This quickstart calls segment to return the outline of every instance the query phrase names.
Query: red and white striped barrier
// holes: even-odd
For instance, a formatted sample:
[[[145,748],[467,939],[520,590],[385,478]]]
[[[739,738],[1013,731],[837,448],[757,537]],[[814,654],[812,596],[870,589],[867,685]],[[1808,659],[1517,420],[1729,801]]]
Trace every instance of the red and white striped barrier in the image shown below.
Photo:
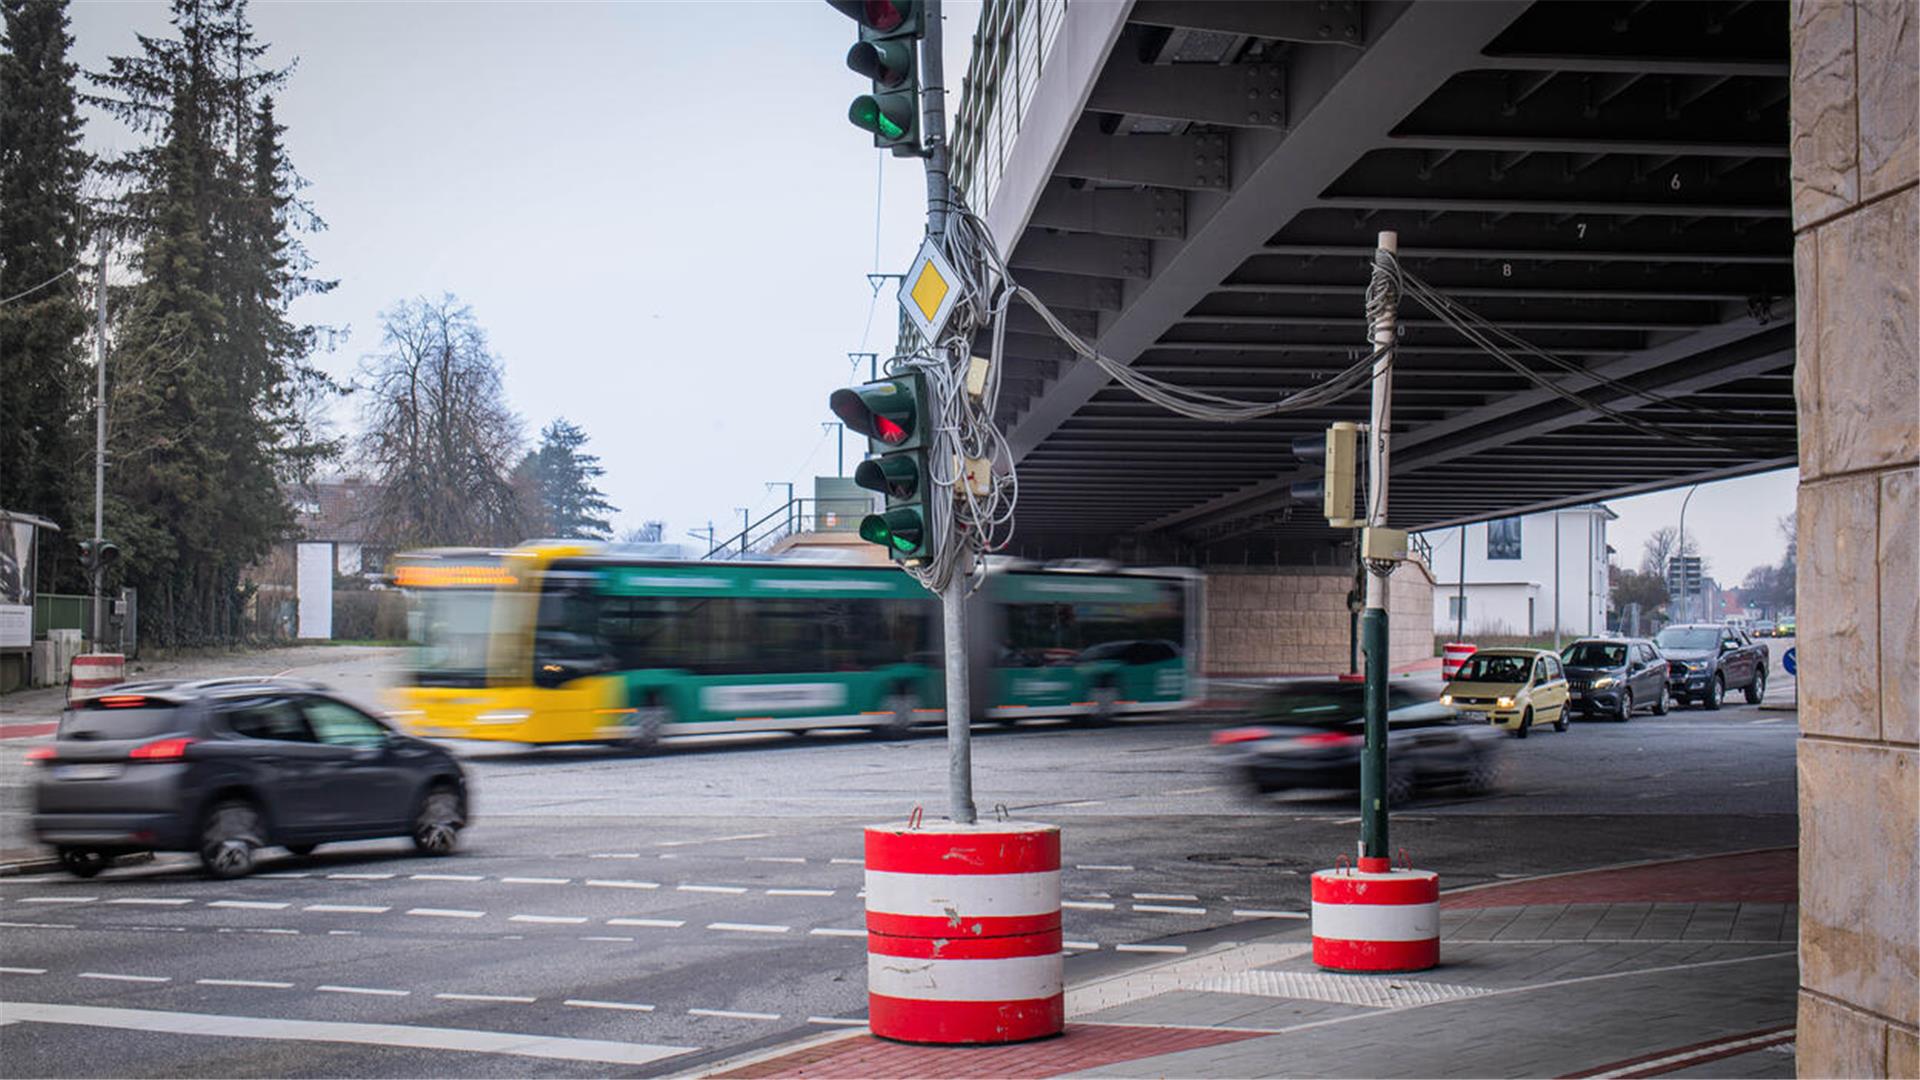
[[[1431,871],[1391,868],[1387,859],[1361,858],[1360,869],[1339,868],[1314,872],[1311,881],[1311,925],[1313,961],[1319,967],[1346,972],[1402,972],[1424,970],[1436,966],[1439,960],[1439,902],[1438,875]]]
[[[80,654],[73,658],[70,674],[69,691],[69,702],[95,695],[98,691],[125,681],[125,658],[123,654],[96,654]]]
[[[1443,662],[1442,666],[1443,678],[1450,680],[1453,679],[1465,661],[1477,651],[1477,646],[1470,643],[1449,642],[1443,648]]]
[[[1058,826],[1011,822],[960,825],[942,822],[925,828],[899,823],[865,828],[865,861],[870,1029],[875,1036],[911,1043],[980,1044],[1010,1043],[1060,1034],[1065,1024],[1060,921],[1060,839]]]

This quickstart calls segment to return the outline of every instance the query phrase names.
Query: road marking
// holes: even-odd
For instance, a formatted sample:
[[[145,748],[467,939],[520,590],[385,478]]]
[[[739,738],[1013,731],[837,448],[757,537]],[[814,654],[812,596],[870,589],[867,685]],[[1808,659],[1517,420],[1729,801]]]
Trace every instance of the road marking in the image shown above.
[[[28,922],[0,921],[0,928],[47,929],[76,929],[76,924],[61,924]]]
[[[801,857],[748,856],[745,861],[793,864],[803,864],[807,862],[807,858]]]
[[[843,865],[864,865],[864,860],[859,858],[844,858],[836,857],[829,860],[830,864]]]
[[[1064,901],[1060,902],[1063,908],[1081,910],[1097,910],[1108,911],[1115,910],[1115,904],[1110,902],[1076,901]]]
[[[428,917],[461,918],[479,918],[485,915],[484,911],[456,909],[421,908],[412,908],[407,911],[406,915]]]
[[[655,1010],[655,1006],[647,1004],[605,1001],[586,999],[567,999],[562,1003],[567,1006],[640,1012],[651,1012]]]
[[[803,888],[771,888],[765,891],[768,896],[794,896],[827,897],[834,896],[837,890],[829,889]]]
[[[298,1040],[519,1055],[535,1058],[629,1065],[642,1065],[694,1051],[692,1047],[539,1036],[519,1033],[404,1025],[298,1020],[33,1003],[8,1002],[7,1019],[166,1033],[281,1040]]]
[[[589,886],[600,887],[638,889],[654,890],[660,887],[659,883],[633,880],[613,879],[588,879],[584,883]]]
[[[1076,866],[1075,869],[1085,871],[1097,871],[1130,872],[1134,871],[1136,867],[1129,865],[1105,864],[1085,864]]]
[[[806,1022],[811,1024],[831,1026],[867,1026],[868,1020],[852,1018],[841,1018],[814,1016],[808,1016]]]
[[[412,992],[405,990],[346,986],[329,984],[317,986],[315,990],[323,992],[377,996],[407,996]]]
[[[1774,717],[1776,718],[1770,718],[1751,721],[1753,725],[1765,724],[1769,724],[1782,722],[1783,718]]]
[[[1199,896],[1190,894],[1137,893],[1132,893],[1132,897],[1136,900],[1163,901],[1172,900],[1199,901]]]
[[[480,994],[447,992],[434,994],[435,998],[443,1000],[497,1003],[531,1003],[538,1001],[536,997],[528,996]]]
[[[1231,912],[1234,917],[1251,918],[1306,919],[1310,919],[1310,914],[1306,912],[1298,912],[1276,911],[1253,909],[1236,909]]]
[[[639,853],[618,852],[620,853],[591,853],[588,857],[594,859],[637,859],[643,856]]]
[[[1362,817],[1352,817],[1336,819],[1330,823],[1338,825],[1355,824],[1362,822]]]
[[[310,872],[268,872],[256,874],[255,877],[271,879],[301,879],[313,876]]]
[[[1161,793],[1165,795],[1187,795],[1207,793],[1220,790],[1218,785],[1208,785],[1199,787],[1169,790]]]
[[[391,879],[396,875],[388,873],[342,872],[344,873],[333,873],[326,875],[328,879],[341,880],[386,880]]]
[[[36,968],[0,966],[0,974],[31,975],[41,975],[46,973],[46,969]]]
[[[608,925],[619,926],[631,926],[665,928],[677,928],[684,925],[684,920],[649,918],[611,918],[607,920]]]
[[[587,918],[583,916],[563,916],[516,914],[509,917],[510,922],[577,925],[587,922]]]
[[[52,904],[77,904],[93,902],[98,897],[90,896],[69,897],[65,895],[56,897],[29,897],[21,898],[16,902],[23,903]]]
[[[1074,808],[1104,805],[1105,800],[1082,800],[1055,804],[1056,809],[1063,808]]]
[[[199,985],[231,987],[284,989],[291,989],[294,984],[288,982],[236,979],[221,979],[199,978],[194,981]]]
[[[329,936],[360,936],[361,932],[357,930],[351,930],[334,929],[326,931]]]
[[[863,929],[820,927],[809,930],[809,935],[820,936],[853,937],[866,937],[868,932]]]
[[[1094,942],[1070,941],[1062,941],[1063,949],[1089,951],[1099,950],[1100,946]]]
[[[299,935],[301,930],[288,928],[241,928],[240,932],[245,933],[287,935]],[[223,933],[227,928],[222,928]]]
[[[1131,909],[1136,912],[1169,913],[1195,915],[1205,915],[1207,910],[1203,907],[1193,907],[1147,904],[1134,904]]]
[[[252,901],[236,900],[218,900],[210,902],[207,906],[213,908],[225,908],[255,910],[281,910],[288,907],[290,903],[284,902]]]
[[[116,898],[105,901],[108,904],[154,906],[181,906],[191,904],[193,900],[184,898],[156,898],[131,897],[127,898]]]
[[[388,906],[372,905],[330,904],[310,904],[301,909],[306,912],[356,914],[382,914],[392,909]]]
[[[753,833],[749,834],[737,834],[711,838],[664,841],[656,842],[656,847],[679,847],[698,844],[769,838],[774,834],[767,833]]]
[[[566,878],[536,877],[501,877],[500,882],[506,884],[538,884],[557,885],[570,883],[570,879]]]
[[[745,893],[749,891],[744,887],[730,886],[700,885],[683,884],[676,886],[677,891],[703,893],[711,893],[735,895]]]
[[[410,880],[460,882],[479,882],[484,880],[484,875],[443,874],[437,873],[421,873],[409,875]]]
[[[689,1008],[688,1015],[721,1018],[771,1021],[780,1019],[780,1015],[763,1013],[695,1008]]]
[[[81,972],[78,978],[101,980],[134,982],[143,983],[165,983],[171,981],[171,977],[123,974],[119,973],[90,972]]]
[[[595,935],[584,935],[579,940],[587,941],[629,943],[635,941],[635,937],[627,936]]]
[[[1115,950],[1121,952],[1172,954],[1186,954],[1188,950],[1187,946],[1171,945],[1125,944],[1115,945]]]
[[[715,922],[707,925],[706,929],[725,931],[777,934],[790,932],[791,927],[782,925],[740,923],[726,922]]]

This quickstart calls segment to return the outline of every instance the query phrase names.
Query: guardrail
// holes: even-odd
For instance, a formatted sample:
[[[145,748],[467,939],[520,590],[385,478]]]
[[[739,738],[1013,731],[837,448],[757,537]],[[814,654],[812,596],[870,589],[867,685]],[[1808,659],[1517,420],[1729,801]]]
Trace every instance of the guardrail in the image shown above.
[[[719,561],[734,560],[769,549],[787,536],[807,532],[856,532],[862,517],[871,511],[870,503],[855,499],[835,499],[793,498],[729,537],[713,539],[703,559]]]

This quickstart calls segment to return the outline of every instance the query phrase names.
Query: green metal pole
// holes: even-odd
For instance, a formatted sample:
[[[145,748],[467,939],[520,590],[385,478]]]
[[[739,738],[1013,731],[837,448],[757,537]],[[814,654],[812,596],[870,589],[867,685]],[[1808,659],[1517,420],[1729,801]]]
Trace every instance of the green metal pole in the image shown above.
[[[1361,763],[1362,826],[1359,864],[1362,870],[1386,870],[1389,857],[1387,781],[1388,725],[1387,684],[1390,661],[1388,625],[1388,577],[1369,564],[1366,568],[1365,609],[1361,617],[1361,643],[1365,659],[1364,710],[1365,739]],[[1371,528],[1385,527],[1388,519],[1389,439],[1391,428],[1392,353],[1387,351],[1375,362],[1371,393],[1367,502],[1367,525]],[[1368,310],[1373,345],[1385,351],[1396,338],[1397,297],[1391,298],[1382,310]],[[1381,231],[1377,244],[1382,256],[1397,254],[1397,232]],[[1376,280],[1386,272],[1376,265]]]
[[[1362,827],[1361,856],[1371,858],[1388,858],[1390,849],[1386,792],[1387,760],[1387,690],[1389,659],[1388,613],[1383,609],[1370,606],[1360,617],[1361,646],[1366,661],[1364,692],[1364,743],[1361,772]]]

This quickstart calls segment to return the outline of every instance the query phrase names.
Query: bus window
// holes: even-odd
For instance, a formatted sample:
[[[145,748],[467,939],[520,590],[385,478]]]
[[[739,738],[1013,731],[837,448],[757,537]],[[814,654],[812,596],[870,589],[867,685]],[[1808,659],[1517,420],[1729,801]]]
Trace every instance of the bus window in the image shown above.
[[[596,626],[599,602],[593,575],[555,573],[545,576],[537,605],[533,657],[533,682],[540,686],[556,686],[568,681],[614,669],[614,658],[608,655]]]
[[[710,676],[856,671],[905,662],[928,649],[930,605],[920,601],[822,598],[662,597],[614,597],[601,600],[597,632],[620,670],[670,669]]]

